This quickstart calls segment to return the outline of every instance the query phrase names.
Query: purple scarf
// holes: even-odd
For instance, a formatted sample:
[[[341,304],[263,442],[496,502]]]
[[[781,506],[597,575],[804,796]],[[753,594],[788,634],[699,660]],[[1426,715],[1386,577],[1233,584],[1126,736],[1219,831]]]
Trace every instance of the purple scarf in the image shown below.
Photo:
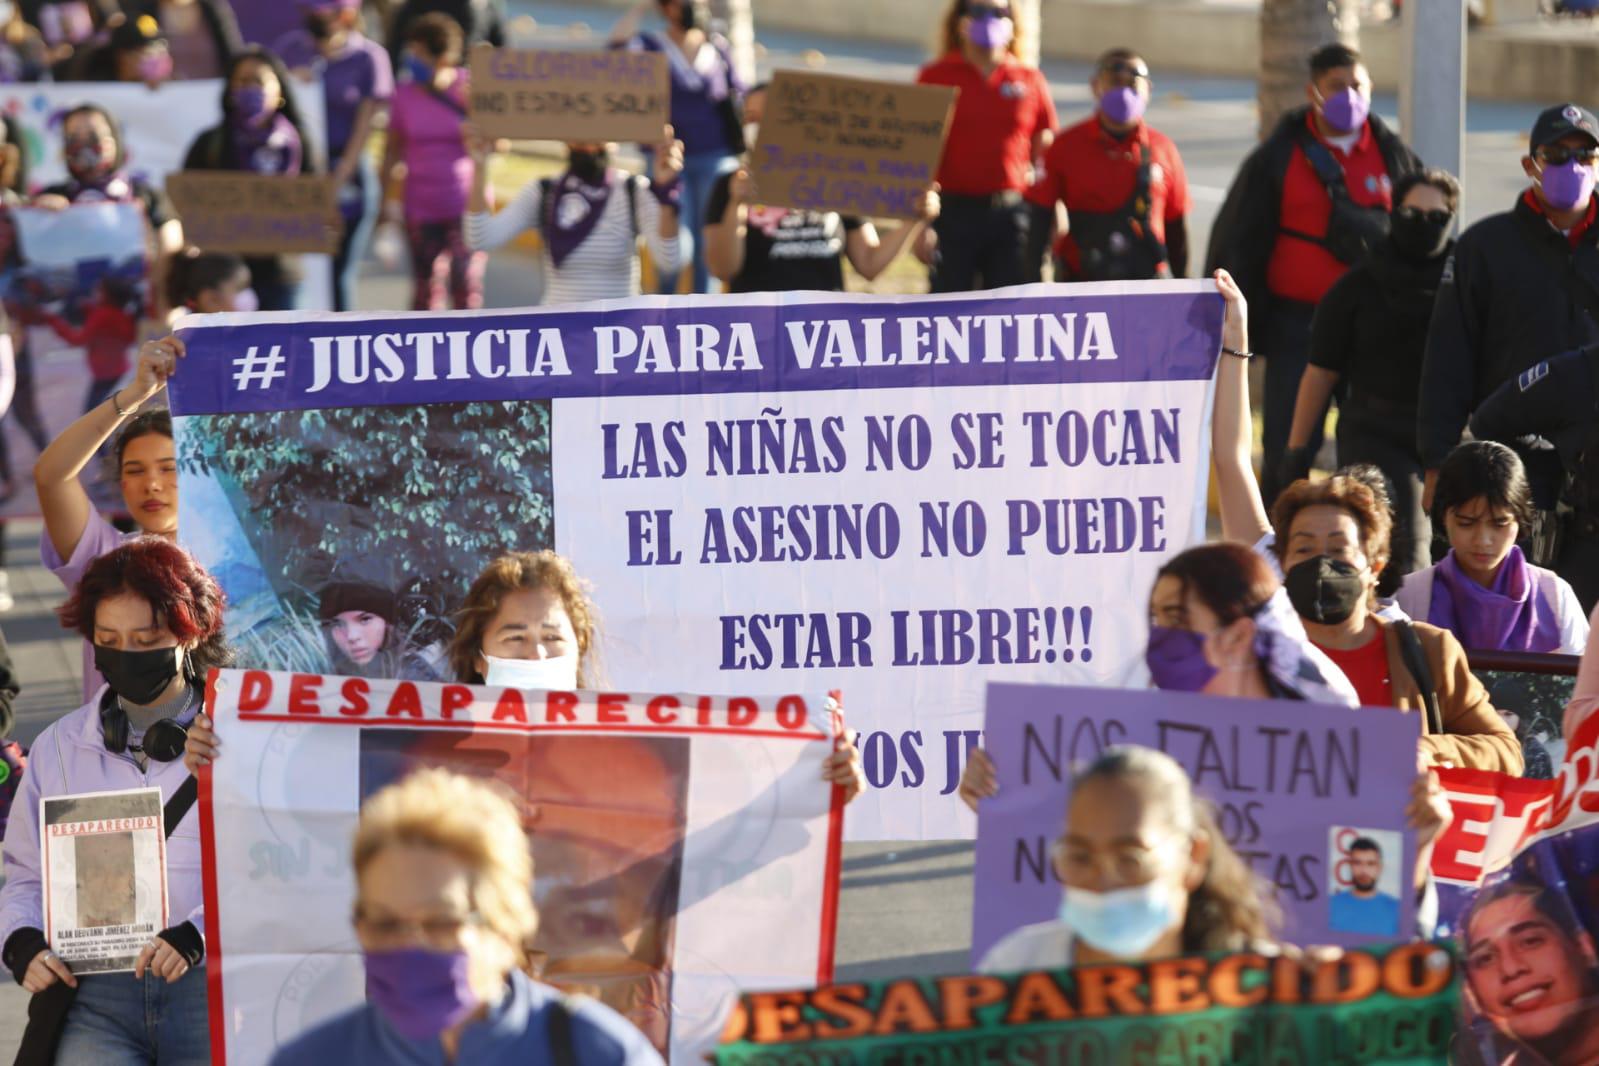
[[[543,235],[555,267],[560,268],[565,260],[588,237],[603,214],[614,187],[613,172],[608,168],[601,186],[589,185],[568,171],[549,187],[543,207]]]
[[[1526,562],[1519,546],[1512,546],[1490,588],[1482,587],[1461,569],[1452,550],[1434,570],[1432,595],[1427,622],[1453,632],[1467,650],[1496,651],[1554,652],[1560,649],[1560,636],[1554,606],[1541,597],[1533,570]]]
[[[240,124],[233,126],[233,141],[235,152],[234,164],[237,170],[266,175],[295,175],[301,171],[302,147],[298,133],[292,123],[280,112],[275,112],[271,121],[260,125]]]

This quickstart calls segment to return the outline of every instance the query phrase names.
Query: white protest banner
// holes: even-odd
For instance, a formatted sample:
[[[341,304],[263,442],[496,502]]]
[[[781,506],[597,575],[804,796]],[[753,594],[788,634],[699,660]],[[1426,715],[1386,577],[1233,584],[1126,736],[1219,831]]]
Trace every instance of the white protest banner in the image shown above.
[[[849,692],[849,725],[861,730],[869,791],[851,811],[854,839],[919,839],[970,835],[973,821],[954,794],[966,753],[979,742],[985,682],[1006,679],[1104,687],[1137,678],[1147,631],[1147,595],[1160,562],[1203,536],[1211,393],[1223,306],[1211,282],[1022,288],[928,298],[805,294],[665,299],[518,311],[273,320],[235,315],[198,318],[181,331],[190,355],[169,391],[177,425],[185,542],[222,581],[230,597],[230,628],[249,666],[437,677],[439,646],[471,580],[502,551],[551,548],[568,556],[595,590],[606,676],[639,689],[774,693],[819,687]],[[367,649],[355,664],[315,624],[325,591],[354,579],[389,601],[384,665]]]
[[[217,1066],[258,1066],[286,1041],[364,1000],[362,959],[350,922],[356,892],[348,851],[362,800],[417,768],[443,767],[504,786],[524,814],[533,853],[539,932],[532,946],[536,977],[596,996],[628,1017],[674,1062],[694,1062],[713,1045],[738,991],[830,981],[841,846],[842,792],[821,778],[838,729],[828,696],[733,697],[551,692],[229,669],[214,674],[207,701],[227,753],[199,776],[213,1057]]]

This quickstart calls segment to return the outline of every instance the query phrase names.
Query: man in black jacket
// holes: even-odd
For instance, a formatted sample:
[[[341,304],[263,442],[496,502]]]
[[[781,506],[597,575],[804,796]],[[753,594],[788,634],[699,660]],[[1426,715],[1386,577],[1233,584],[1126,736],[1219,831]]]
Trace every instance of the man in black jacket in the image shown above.
[[[1370,109],[1370,78],[1357,52],[1342,44],[1320,47],[1309,59],[1308,105],[1286,113],[1275,130],[1243,163],[1213,228],[1206,272],[1225,267],[1241,285],[1257,323],[1256,346],[1266,360],[1262,489],[1268,507],[1282,487],[1278,476],[1309,346],[1310,325],[1315,306],[1342,274],[1386,235],[1394,180],[1421,168],[1421,161]],[[1309,446],[1319,448],[1322,434],[1318,423]]]
[[[1587,110],[1572,103],[1546,109],[1536,120],[1522,168],[1533,182],[1510,211],[1487,217],[1464,231],[1440,282],[1424,358],[1417,444],[1428,472],[1427,503],[1437,469],[1457,443],[1472,411],[1499,387],[1551,356],[1599,341],[1599,226],[1595,225],[1596,148],[1599,144],[1599,121]],[[1538,507],[1551,510],[1559,476],[1530,453],[1519,448],[1528,464]],[[1534,558],[1535,562],[1550,566],[1551,558]]]
[[[1468,425],[1474,438],[1499,441],[1524,451],[1553,451],[1567,473],[1559,501],[1559,533],[1555,540],[1555,569],[1573,588],[1585,610],[1591,611],[1599,597],[1599,344],[1571,351],[1539,362],[1491,392],[1473,412]]]

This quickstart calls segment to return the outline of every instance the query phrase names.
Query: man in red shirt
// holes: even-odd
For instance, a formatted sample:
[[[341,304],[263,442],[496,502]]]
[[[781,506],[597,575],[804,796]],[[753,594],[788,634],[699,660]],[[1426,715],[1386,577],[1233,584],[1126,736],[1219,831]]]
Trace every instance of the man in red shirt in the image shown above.
[[[937,177],[941,195],[941,213],[934,225],[937,244],[930,280],[933,293],[1001,287],[1038,279],[1025,263],[1031,214],[1023,194],[1034,180],[1034,160],[1048,147],[1057,120],[1047,82],[1039,70],[1020,63],[1020,32],[1010,0],[953,0],[944,22],[945,54],[919,71],[918,83],[951,86],[959,89]]]
[[[1336,280],[1387,234],[1393,181],[1422,167],[1419,157],[1370,110],[1371,79],[1357,52],[1343,44],[1328,44],[1310,56],[1309,104],[1285,113],[1274,132],[1243,163],[1214,225],[1206,272],[1222,267],[1233,273],[1261,324],[1257,347],[1267,360],[1264,405],[1262,491],[1268,507],[1284,486],[1278,483],[1300,379],[1307,361],[1311,320],[1316,305]],[[1308,445],[1313,451],[1321,445],[1319,422]]]
[[[1045,155],[1043,177],[1026,195],[1035,206],[1032,240],[1039,256],[1047,241],[1056,203],[1065,204],[1069,228],[1055,244],[1056,281],[1094,281],[1180,277],[1186,275],[1188,250],[1186,218],[1190,205],[1186,176],[1178,151],[1171,140],[1142,120],[1152,90],[1148,67],[1142,58],[1130,49],[1116,47],[1100,56],[1091,85],[1097,104],[1094,116],[1061,132]]]

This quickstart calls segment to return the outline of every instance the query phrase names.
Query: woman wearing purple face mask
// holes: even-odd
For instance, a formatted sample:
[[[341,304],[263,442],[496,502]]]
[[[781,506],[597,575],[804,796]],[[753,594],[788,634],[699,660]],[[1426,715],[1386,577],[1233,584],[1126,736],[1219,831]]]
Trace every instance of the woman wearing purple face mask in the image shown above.
[[[478,1066],[551,1061],[586,1066],[659,1066],[661,1059],[642,1033],[615,1012],[593,1000],[571,1001],[523,972],[538,920],[533,901],[531,853],[516,806],[485,784],[441,769],[422,770],[374,794],[363,806],[353,849],[356,886],[354,921],[366,967],[366,1003],[336,1017],[279,1049],[272,1066],[355,1062],[447,1061],[459,1066]]]
[[[229,65],[223,92],[223,122],[203,132],[191,143],[183,168],[199,170],[234,170],[266,175],[290,176],[321,172],[317,150],[307,135],[286,69],[272,52],[253,47],[238,54]],[[246,256],[261,311],[294,310],[298,304],[301,276],[296,256]]]
[[[1357,706],[1356,692],[1338,668],[1312,644],[1276,576],[1261,555],[1241,544],[1224,542],[1198,546],[1177,554],[1158,571],[1149,602],[1150,630],[1144,658],[1154,687],[1164,690],[1236,697],[1295,700]],[[960,782],[959,795],[972,809],[997,790],[993,761],[980,750],[974,751]]]
[[[1023,195],[1035,179],[1035,161],[1050,144],[1057,121],[1049,86],[1039,70],[1022,62],[1024,34],[1010,0],[953,0],[943,19],[943,54],[920,70],[917,82],[959,89],[938,174],[941,211],[927,240],[917,242],[917,255],[931,262],[930,285],[933,292],[956,292],[1003,287],[1041,279],[1041,262],[1028,260],[1032,211]]]

